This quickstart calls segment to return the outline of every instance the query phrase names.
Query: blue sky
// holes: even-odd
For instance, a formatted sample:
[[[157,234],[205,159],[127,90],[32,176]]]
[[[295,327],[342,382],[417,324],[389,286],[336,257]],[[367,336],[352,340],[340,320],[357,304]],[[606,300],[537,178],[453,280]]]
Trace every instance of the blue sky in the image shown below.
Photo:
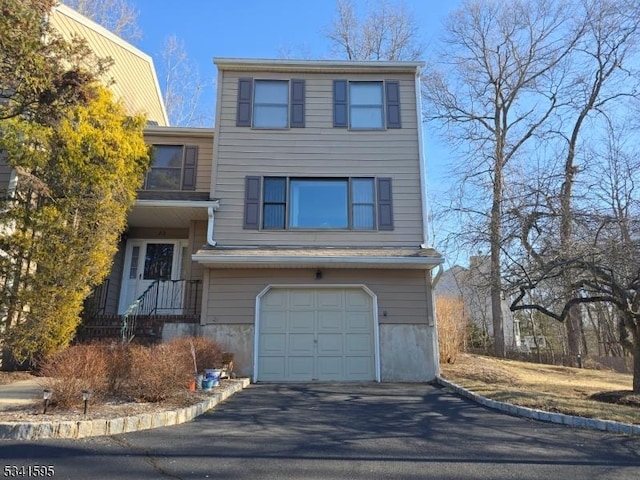
[[[140,49],[154,57],[157,68],[165,39],[172,34],[183,41],[191,61],[196,65],[201,77],[212,85],[203,95],[201,102],[214,108],[214,89],[213,84],[216,74],[212,59],[216,57],[281,58],[283,50],[289,50],[293,56],[317,59],[331,58],[330,44],[323,33],[331,24],[335,16],[335,0],[248,0],[242,1],[219,0],[129,0],[139,12],[138,22],[144,38],[133,42]],[[405,0],[405,6],[412,11],[420,29],[420,39],[427,49],[441,32],[442,23],[448,14],[460,4],[460,0]],[[425,149],[427,161],[429,197],[433,199],[440,194],[449,158],[446,146],[439,142],[427,126],[425,130]],[[366,11],[367,0],[353,0],[356,11],[362,13]],[[368,2],[375,5],[377,0]]]
[[[134,42],[141,49],[155,58],[159,58],[165,38],[173,34],[183,41],[191,59],[198,67],[200,74],[203,78],[215,78],[215,71],[212,58],[219,57],[281,58],[283,49],[295,55],[315,59],[330,58],[330,44],[323,33],[331,24],[335,13],[335,0],[246,0],[242,2],[227,0],[183,0],[179,2],[168,0],[129,0],[139,11],[138,21],[144,38]],[[442,21],[450,10],[458,4],[458,0],[405,0],[405,4],[413,13],[420,28],[421,42],[428,45],[439,31]],[[357,11],[364,12],[368,0],[353,0]]]

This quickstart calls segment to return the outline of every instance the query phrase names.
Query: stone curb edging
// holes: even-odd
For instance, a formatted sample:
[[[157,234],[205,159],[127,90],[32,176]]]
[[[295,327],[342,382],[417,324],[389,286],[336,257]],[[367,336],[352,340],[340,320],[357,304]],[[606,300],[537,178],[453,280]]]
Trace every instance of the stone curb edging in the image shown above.
[[[74,439],[106,435],[113,435],[185,423],[206,412],[250,384],[249,378],[230,380],[219,392],[212,393],[211,397],[191,406],[153,413],[147,413],[118,418],[51,422],[4,422],[0,423],[0,439],[29,440],[52,438],[74,438]]]
[[[453,390],[460,395],[489,408],[501,411],[511,415],[527,418],[540,421],[566,425],[577,428],[604,431],[617,434],[636,435],[640,435],[640,425],[631,424],[607,420],[603,420],[549,412],[541,410],[518,406],[492,400],[474,393],[452,382],[446,380],[441,377],[436,377],[436,383]]]

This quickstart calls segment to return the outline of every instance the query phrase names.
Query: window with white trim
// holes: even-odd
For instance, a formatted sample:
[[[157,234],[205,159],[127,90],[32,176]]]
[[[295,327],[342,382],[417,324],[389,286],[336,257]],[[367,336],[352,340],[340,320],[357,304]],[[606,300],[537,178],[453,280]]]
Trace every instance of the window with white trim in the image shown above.
[[[243,228],[247,230],[322,229],[329,229],[387,231],[394,230],[392,178],[386,177],[340,177],[336,178],[322,177],[278,177],[245,176]]]
[[[385,126],[384,118],[383,93],[383,82],[349,82],[349,126],[353,129],[383,129]]]
[[[253,127],[258,128],[284,128],[288,127],[289,89],[289,82],[276,80],[255,80],[254,87],[253,112]]]

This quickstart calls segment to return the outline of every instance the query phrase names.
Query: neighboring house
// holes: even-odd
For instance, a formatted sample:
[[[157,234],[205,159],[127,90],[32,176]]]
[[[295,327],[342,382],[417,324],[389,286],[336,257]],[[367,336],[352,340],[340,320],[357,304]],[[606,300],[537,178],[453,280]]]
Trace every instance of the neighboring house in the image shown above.
[[[65,39],[69,40],[74,36],[84,39],[93,52],[100,58],[112,58],[113,64],[103,81],[123,104],[129,114],[145,114],[150,125],[165,126],[169,124],[168,116],[166,112],[161,91],[152,58],[105,28],[63,4],[58,4],[53,10],[49,18],[50,23]]]
[[[51,24],[65,39],[69,40],[74,36],[84,39],[95,54],[100,57],[110,57],[114,62],[103,81],[123,104],[128,114],[144,114],[151,125],[168,125],[168,119],[152,58],[101,26],[67,6],[60,4],[53,8],[48,20]],[[14,191],[18,180],[16,172],[9,168],[5,160],[0,155],[0,195]]]
[[[485,256],[471,256],[468,268],[455,265],[444,271],[437,285],[435,293],[437,298],[444,297],[459,298],[463,300],[467,315],[475,326],[479,338],[489,341],[493,338],[493,321],[489,280],[489,258]],[[502,303],[503,327],[505,343],[507,350],[519,350],[521,345],[521,340],[519,324],[508,307],[507,301],[503,298]]]
[[[114,93],[115,99],[122,102],[129,115],[142,114],[146,116],[148,124],[164,126],[169,123],[152,58],[96,23],[63,4],[59,4],[53,8],[47,19],[55,30],[68,40],[76,37],[84,39],[91,50],[99,57],[113,59],[113,65],[101,80]],[[0,196],[11,198],[20,180],[18,173],[7,164],[6,156],[0,151]],[[0,235],[6,234],[12,227],[8,225],[0,225]],[[5,288],[10,279],[0,278],[0,288]],[[6,252],[0,249],[0,256],[7,256]],[[1,319],[4,312],[0,312]]]

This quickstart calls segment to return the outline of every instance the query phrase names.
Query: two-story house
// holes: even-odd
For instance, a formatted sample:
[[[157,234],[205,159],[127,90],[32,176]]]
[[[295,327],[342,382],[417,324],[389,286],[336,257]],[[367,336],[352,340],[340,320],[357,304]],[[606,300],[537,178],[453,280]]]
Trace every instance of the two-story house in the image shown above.
[[[203,300],[200,324],[202,334],[216,338],[235,354],[239,371],[258,381],[367,381],[431,380],[437,373],[437,333],[435,325],[431,270],[442,263],[441,255],[426,246],[424,171],[421,132],[419,62],[358,62],[215,59],[219,74],[210,197],[220,203],[208,225],[213,232],[206,244],[192,255],[193,262],[203,269]]]

